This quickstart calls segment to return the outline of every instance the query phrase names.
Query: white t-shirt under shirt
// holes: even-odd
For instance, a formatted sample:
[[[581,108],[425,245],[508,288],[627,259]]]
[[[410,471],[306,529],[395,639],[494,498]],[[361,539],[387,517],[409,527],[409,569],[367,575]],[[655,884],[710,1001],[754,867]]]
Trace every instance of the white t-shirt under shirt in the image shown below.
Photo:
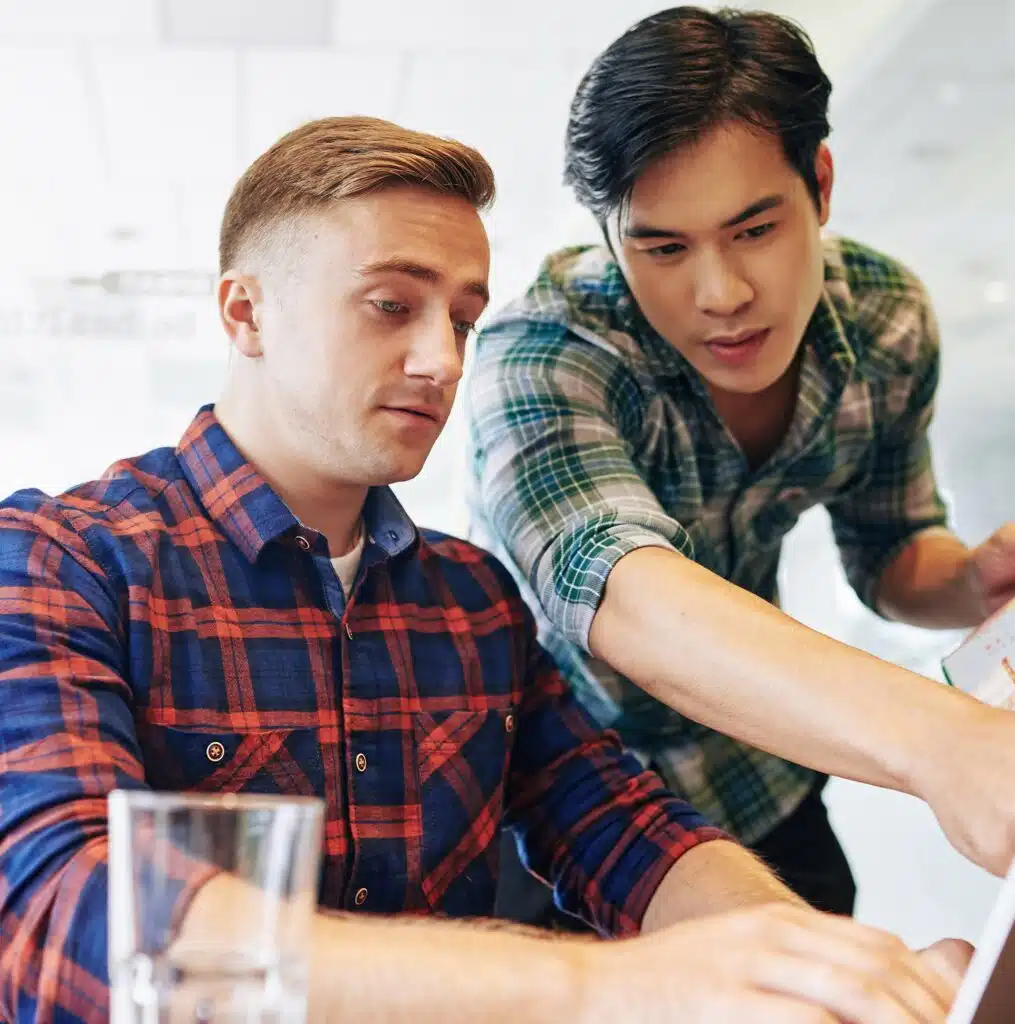
[[[343,555],[331,559],[344,591],[346,599],[348,599],[357,574],[365,542],[365,531],[361,529],[357,543],[350,551]]]

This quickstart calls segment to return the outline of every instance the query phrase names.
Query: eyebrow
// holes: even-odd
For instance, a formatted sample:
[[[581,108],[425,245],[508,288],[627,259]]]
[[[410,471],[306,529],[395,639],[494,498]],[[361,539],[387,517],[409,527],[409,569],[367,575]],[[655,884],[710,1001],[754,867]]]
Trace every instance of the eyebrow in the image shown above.
[[[721,229],[727,229],[744,223],[765,212],[782,206],[786,201],[784,195],[769,195],[756,201],[721,225]],[[667,237],[672,238],[685,238],[687,233],[671,229],[659,228],[649,225],[636,223],[628,228],[624,233],[625,238],[639,239]]]
[[[440,283],[444,276],[436,269],[405,258],[395,257],[365,265],[358,270],[359,276],[366,276],[390,273],[402,274],[430,284]],[[485,283],[478,279],[465,284],[465,291],[481,298],[485,302],[489,302],[489,292]]]

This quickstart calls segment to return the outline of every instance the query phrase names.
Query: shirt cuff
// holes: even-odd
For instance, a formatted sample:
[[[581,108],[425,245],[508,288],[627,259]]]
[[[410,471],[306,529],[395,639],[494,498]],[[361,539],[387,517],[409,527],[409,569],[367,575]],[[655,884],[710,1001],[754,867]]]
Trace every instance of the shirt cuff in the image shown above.
[[[601,602],[609,574],[620,559],[634,550],[650,547],[663,548],[694,558],[693,543],[685,528],[671,520],[667,520],[667,533],[639,525],[621,524],[606,525],[590,524],[574,533],[562,535],[548,551],[539,597],[548,617],[569,641],[589,653],[589,634],[593,620]]]
[[[676,824],[665,825],[653,839],[650,850],[648,844],[641,848],[639,861],[629,865],[632,877],[638,877],[628,896],[621,905],[610,909],[602,925],[605,932],[615,938],[634,936],[640,933],[645,914],[660,885],[677,861],[691,849],[713,840],[737,841],[720,829],[704,823],[692,829]]]

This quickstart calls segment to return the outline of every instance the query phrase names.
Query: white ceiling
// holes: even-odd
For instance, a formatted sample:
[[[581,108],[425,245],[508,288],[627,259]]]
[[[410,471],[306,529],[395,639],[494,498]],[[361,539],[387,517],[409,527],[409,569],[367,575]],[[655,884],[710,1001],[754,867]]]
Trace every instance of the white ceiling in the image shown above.
[[[0,251],[0,293],[23,297],[29,280],[95,275],[122,268],[214,268],[218,220],[231,184],[250,160],[287,129],[314,116],[352,112],[374,114],[471,142],[491,158],[501,193],[492,217],[495,304],[523,287],[546,250],[595,234],[559,183],[563,126],[573,89],[591,58],[628,24],[659,7],[660,0],[516,0],[509,4],[468,0],[305,0],[0,0],[0,219],[6,243]],[[1008,409],[1007,381],[1015,375],[1008,297],[1015,294],[1011,181],[1015,179],[1015,0],[777,0],[763,5],[796,18],[809,30],[834,83],[832,144],[839,166],[832,225],[903,255],[929,280],[946,330],[963,336],[962,348],[946,348],[946,360],[962,364],[947,375],[942,391],[939,452],[958,482],[975,475],[982,500],[958,509],[971,534],[1000,518],[1007,493],[983,467],[983,452],[1003,455],[1008,441],[995,425]],[[974,439],[980,456],[973,461],[962,438]],[[968,416],[973,400],[992,415]]]
[[[10,242],[0,257],[7,269],[64,273],[98,272],[110,265],[213,266],[218,217],[231,184],[250,160],[282,133],[307,118],[338,113],[371,113],[468,141],[486,152],[499,176],[501,199],[492,221],[498,252],[520,248],[518,264],[527,265],[541,249],[588,226],[559,185],[562,128],[571,94],[588,60],[629,24],[658,7],[658,0],[517,0],[510,4],[461,0],[363,2],[347,0],[0,0],[0,130],[7,142],[0,170],[0,221]],[[832,76],[848,84],[851,70],[924,0],[787,0],[765,5],[798,18],[809,28]]]

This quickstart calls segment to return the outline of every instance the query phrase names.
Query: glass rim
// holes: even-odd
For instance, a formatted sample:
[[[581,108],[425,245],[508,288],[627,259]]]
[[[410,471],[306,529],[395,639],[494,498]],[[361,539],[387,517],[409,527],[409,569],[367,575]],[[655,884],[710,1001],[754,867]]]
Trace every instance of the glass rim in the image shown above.
[[[159,791],[144,789],[114,789],[107,796],[107,805],[110,811],[119,806],[129,810],[171,811],[176,810],[205,810],[215,812],[244,811],[276,811],[288,808],[305,812],[323,812],[324,800],[315,796],[288,796],[279,794],[235,793],[218,794],[206,793]]]

